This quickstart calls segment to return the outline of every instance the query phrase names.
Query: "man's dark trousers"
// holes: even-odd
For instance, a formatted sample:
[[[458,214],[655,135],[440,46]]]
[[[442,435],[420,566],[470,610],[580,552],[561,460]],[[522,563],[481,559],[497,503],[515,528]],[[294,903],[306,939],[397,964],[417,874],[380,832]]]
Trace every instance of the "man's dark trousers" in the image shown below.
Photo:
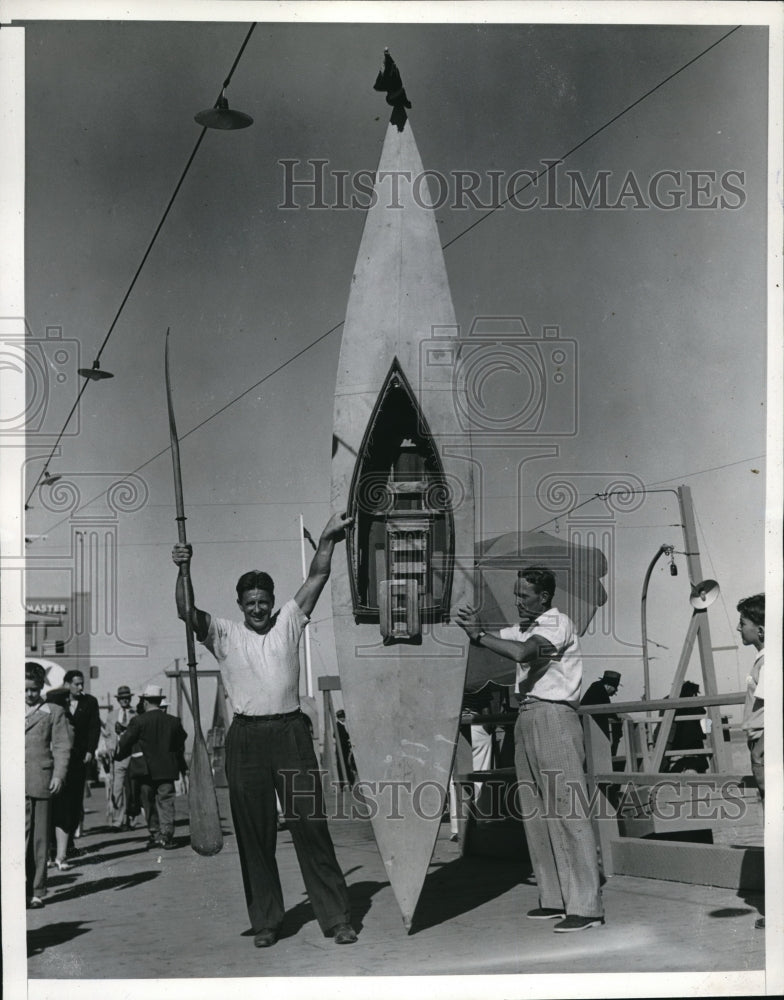
[[[264,929],[279,930],[285,912],[275,853],[277,834],[276,790],[282,804],[308,894],[321,929],[325,934],[336,925],[350,920],[350,905],[344,878],[337,861],[325,817],[321,779],[309,729],[301,711],[281,716],[235,716],[226,738],[226,768],[233,822],[237,839],[248,913],[254,933]]]
[[[153,779],[147,776],[141,779],[140,790],[141,805],[145,812],[149,834],[155,836],[159,835],[166,840],[171,840],[173,836],[175,827],[175,797],[174,782],[169,779]]]

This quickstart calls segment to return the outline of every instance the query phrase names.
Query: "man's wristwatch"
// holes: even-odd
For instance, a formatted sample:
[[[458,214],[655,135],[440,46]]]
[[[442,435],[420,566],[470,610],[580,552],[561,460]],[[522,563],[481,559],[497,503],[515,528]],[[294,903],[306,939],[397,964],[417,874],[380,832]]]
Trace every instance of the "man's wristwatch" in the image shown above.
[[[471,644],[476,646],[480,646],[480,640],[488,633],[484,630],[480,630],[475,636],[471,638]]]

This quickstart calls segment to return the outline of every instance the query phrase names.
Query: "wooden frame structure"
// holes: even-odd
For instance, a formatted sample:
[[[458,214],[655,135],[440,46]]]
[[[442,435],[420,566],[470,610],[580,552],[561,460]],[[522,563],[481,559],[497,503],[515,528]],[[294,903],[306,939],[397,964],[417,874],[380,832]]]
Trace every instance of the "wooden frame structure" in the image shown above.
[[[716,749],[724,744],[723,730],[713,726],[709,735],[711,769],[705,774],[660,771],[666,734],[667,716],[679,709],[719,710],[723,706],[744,704],[744,692],[730,694],[585,706],[580,708],[585,736],[588,800],[605,875],[621,874],[762,891],[764,884],[764,859],[762,847],[683,842],[683,834],[707,826],[706,810],[739,808],[743,797],[756,787],[752,774],[717,769],[715,763],[726,755]],[[625,754],[611,758],[610,743],[595,719],[602,714],[626,713],[647,715],[653,711],[662,713],[653,753],[647,750],[644,739],[624,748]],[[468,832],[460,836],[461,845],[469,853],[473,844],[470,788],[475,781],[497,780],[516,781],[514,767],[484,771],[472,771],[456,774],[460,820]],[[515,722],[516,712],[495,716],[474,716],[473,722],[508,724]],[[626,732],[650,723],[649,717],[636,721],[628,720]],[[656,799],[662,789],[670,793],[664,800],[667,816]],[[646,839],[652,836],[674,839]],[[691,751],[675,751],[692,756]]]
[[[713,726],[709,735],[712,769],[704,774],[661,771],[668,726],[677,709],[701,708],[717,712],[721,706],[744,704],[745,694],[741,693],[589,706],[581,708],[585,738],[589,798],[598,805],[593,819],[605,875],[622,874],[669,879],[702,884],[761,890],[764,884],[763,848],[645,839],[650,834],[664,836],[706,826],[711,816],[728,810],[728,804],[740,805],[741,790],[757,788],[751,773],[736,773],[714,766],[725,757],[723,731]],[[636,765],[628,748],[623,770],[614,770],[608,741],[595,717],[613,712],[641,712],[662,711],[663,715],[652,753],[638,752]],[[628,819],[618,810],[618,799],[623,797],[637,814]],[[665,799],[666,815],[656,797],[663,789],[670,793]]]

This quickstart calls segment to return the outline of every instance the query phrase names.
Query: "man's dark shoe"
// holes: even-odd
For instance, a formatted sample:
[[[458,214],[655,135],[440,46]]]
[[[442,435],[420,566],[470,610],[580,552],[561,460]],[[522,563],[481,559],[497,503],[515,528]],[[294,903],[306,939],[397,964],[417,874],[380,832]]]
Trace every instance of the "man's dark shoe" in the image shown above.
[[[357,934],[353,927],[347,923],[340,923],[333,928],[333,937],[336,944],[347,944],[357,942]]]
[[[541,920],[553,919],[557,918],[562,919],[566,917],[565,911],[555,908],[539,907],[530,911],[526,914],[527,918]]]
[[[763,916],[756,919],[755,924],[755,929],[765,929],[765,917]]]
[[[177,848],[172,838],[167,838],[163,837],[158,842],[160,847],[165,850],[171,850]]]
[[[253,941],[256,948],[264,948],[273,946],[276,942],[277,938],[277,931],[272,929],[263,929],[255,934]]]
[[[605,922],[603,917],[587,917],[570,915],[555,925],[554,931],[560,933],[582,931],[590,928],[602,926]]]

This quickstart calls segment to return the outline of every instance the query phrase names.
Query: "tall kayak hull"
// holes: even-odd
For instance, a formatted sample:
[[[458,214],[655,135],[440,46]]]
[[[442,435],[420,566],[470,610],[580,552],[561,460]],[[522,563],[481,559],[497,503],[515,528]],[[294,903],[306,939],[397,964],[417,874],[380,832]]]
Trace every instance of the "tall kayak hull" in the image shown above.
[[[473,473],[469,435],[458,425],[454,368],[457,357],[457,327],[438,233],[425,184],[401,183],[393,193],[388,179],[422,178],[424,171],[409,122],[402,131],[389,125],[377,173],[375,204],[369,209],[353,278],[342,340],[335,393],[332,504],[357,513],[358,473],[366,460],[383,477],[384,449],[403,417],[384,402],[390,386],[407,386],[409,430],[400,431],[405,453],[415,408],[419,451],[428,449],[429,475],[441,498],[431,519],[433,540],[420,543],[440,563],[432,585],[420,577],[419,603],[422,617],[419,633],[409,641],[384,641],[378,615],[362,607],[374,601],[360,590],[386,587],[383,544],[370,555],[357,550],[364,543],[355,532],[344,554],[335,557],[331,579],[334,626],[343,700],[359,776],[358,796],[364,798],[379,849],[406,926],[410,927],[438,834],[456,744],[468,652],[467,636],[453,622],[456,607],[474,600],[474,510]],[[405,476],[392,471],[390,490],[406,490]],[[368,560],[374,582],[358,581]],[[418,512],[405,511],[404,528]],[[430,606],[421,594],[431,588]]]

